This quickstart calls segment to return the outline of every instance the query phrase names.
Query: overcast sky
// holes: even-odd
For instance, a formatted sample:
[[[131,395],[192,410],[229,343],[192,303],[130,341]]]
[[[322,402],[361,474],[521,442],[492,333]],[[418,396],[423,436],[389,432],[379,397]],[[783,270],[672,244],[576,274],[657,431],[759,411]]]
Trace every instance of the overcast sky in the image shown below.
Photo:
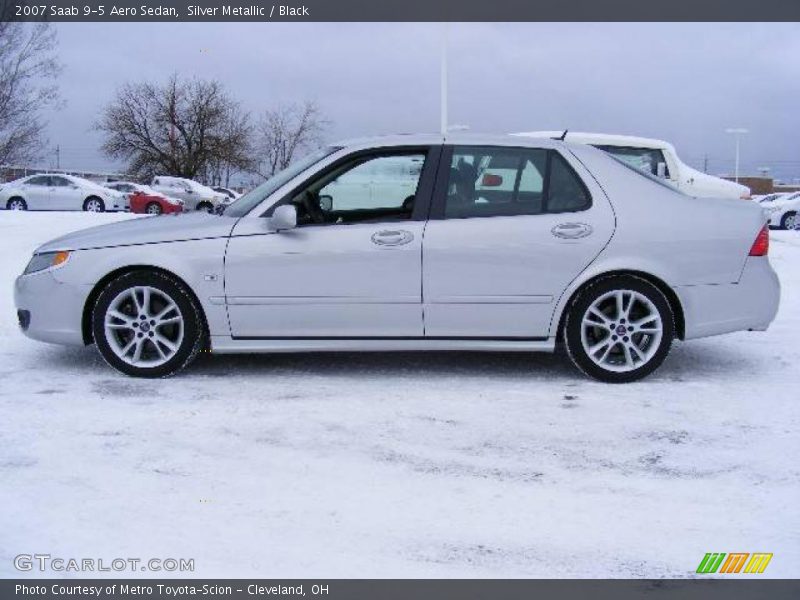
[[[723,129],[742,126],[752,131],[742,141],[742,171],[768,166],[777,177],[800,179],[800,24],[543,24],[451,24],[449,28],[450,123],[467,125],[477,132],[507,132],[538,129],[570,129],[657,137],[673,142],[684,160],[700,168],[707,154],[711,173],[733,172],[734,140]],[[66,67],[60,83],[66,106],[49,116],[51,145],[60,144],[62,168],[115,168],[99,151],[100,139],[90,126],[122,82],[144,80],[164,81],[170,73],[219,79],[251,113],[284,102],[316,100],[330,119],[329,140],[377,133],[439,131],[439,53],[444,26],[439,24],[340,24],[58,23],[60,58]]]

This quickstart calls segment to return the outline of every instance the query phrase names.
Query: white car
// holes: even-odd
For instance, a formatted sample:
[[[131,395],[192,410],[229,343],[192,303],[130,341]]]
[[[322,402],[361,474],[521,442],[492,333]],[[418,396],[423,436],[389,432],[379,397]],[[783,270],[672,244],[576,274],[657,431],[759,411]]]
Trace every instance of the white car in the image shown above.
[[[229,188],[218,186],[214,186],[216,187],[210,188],[216,192],[224,195],[227,198],[223,201],[226,205],[238,199],[242,194],[239,193]]]
[[[57,174],[37,174],[0,185],[0,206],[10,210],[46,210],[75,211],[80,210],[94,212],[128,210],[128,201],[126,195],[85,179],[69,175]]]
[[[184,210],[198,210],[206,212],[214,212],[219,206],[227,203],[228,197],[224,194],[215,191],[211,188],[190,179],[168,176],[155,176],[152,181],[150,187],[157,192],[163,195],[184,200]]]
[[[665,358],[674,339],[688,340],[736,331],[766,329],[777,314],[781,287],[768,259],[769,232],[758,204],[717,198],[695,199],[596,148],[544,139],[463,135],[399,136],[350,141],[323,148],[277,174],[217,215],[195,213],[168,219],[135,219],[70,234],[40,246],[14,285],[20,328],[31,338],[61,344],[95,344],[108,365],[132,376],[159,377],[175,373],[202,352],[225,353],[331,351],[552,351],[561,344],[580,371],[606,382],[629,382],[651,374]],[[374,193],[330,191],[369,178]]]
[[[749,199],[752,191],[746,186],[701,172],[685,164],[678,156],[674,146],[666,141],[648,138],[598,133],[568,132],[564,139],[569,142],[591,145],[608,152],[620,159],[655,176],[660,177],[688,195],[696,197],[723,197]],[[547,131],[533,131],[514,135],[538,137],[561,138],[565,132]]]
[[[770,200],[762,200],[760,204],[768,214],[770,227],[781,229],[796,229],[800,220],[797,218],[800,213],[800,192],[793,193],[783,193]]]

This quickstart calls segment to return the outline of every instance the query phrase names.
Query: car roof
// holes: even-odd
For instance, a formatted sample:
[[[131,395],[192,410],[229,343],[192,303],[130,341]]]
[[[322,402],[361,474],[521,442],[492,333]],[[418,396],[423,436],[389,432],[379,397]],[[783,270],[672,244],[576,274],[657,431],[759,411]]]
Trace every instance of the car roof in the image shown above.
[[[674,150],[674,146],[668,142],[659,139],[625,135],[600,133],[578,132],[567,131],[564,141],[568,142],[595,145],[608,145],[615,146],[660,149],[668,148]],[[565,132],[563,131],[535,131],[514,133],[513,136],[537,138],[560,138]]]
[[[331,145],[350,149],[426,145],[453,144],[457,145],[484,146],[544,147],[549,148],[563,144],[556,140],[540,138],[534,139],[528,139],[507,134],[485,134],[454,132],[446,135],[421,133],[417,134],[399,134],[358,138],[343,140]]]

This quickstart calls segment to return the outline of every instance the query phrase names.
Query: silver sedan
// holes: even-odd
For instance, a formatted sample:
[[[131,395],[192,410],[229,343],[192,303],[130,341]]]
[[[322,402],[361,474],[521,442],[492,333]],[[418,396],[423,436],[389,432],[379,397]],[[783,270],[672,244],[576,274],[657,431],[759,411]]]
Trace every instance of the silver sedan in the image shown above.
[[[398,350],[552,351],[561,345],[580,371],[606,382],[630,382],[651,373],[662,363],[675,339],[687,340],[742,330],[765,330],[775,317],[779,302],[779,282],[767,258],[769,239],[764,215],[756,204],[733,199],[691,198],[597,149],[553,140],[514,137],[417,135],[350,141],[320,149],[231,204],[221,215],[192,214],[171,218],[126,221],[71,234],[40,246],[16,283],[15,296],[21,330],[33,339],[63,344],[95,344],[109,365],[132,376],[159,377],[177,372],[205,349],[214,353]]]

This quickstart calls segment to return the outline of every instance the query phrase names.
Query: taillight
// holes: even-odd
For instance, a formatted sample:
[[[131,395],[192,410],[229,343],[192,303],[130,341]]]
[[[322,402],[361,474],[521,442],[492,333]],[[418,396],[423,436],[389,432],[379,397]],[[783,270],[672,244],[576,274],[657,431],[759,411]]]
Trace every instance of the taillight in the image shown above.
[[[765,256],[768,254],[769,246],[769,230],[766,224],[760,231],[750,249],[749,256]]]

